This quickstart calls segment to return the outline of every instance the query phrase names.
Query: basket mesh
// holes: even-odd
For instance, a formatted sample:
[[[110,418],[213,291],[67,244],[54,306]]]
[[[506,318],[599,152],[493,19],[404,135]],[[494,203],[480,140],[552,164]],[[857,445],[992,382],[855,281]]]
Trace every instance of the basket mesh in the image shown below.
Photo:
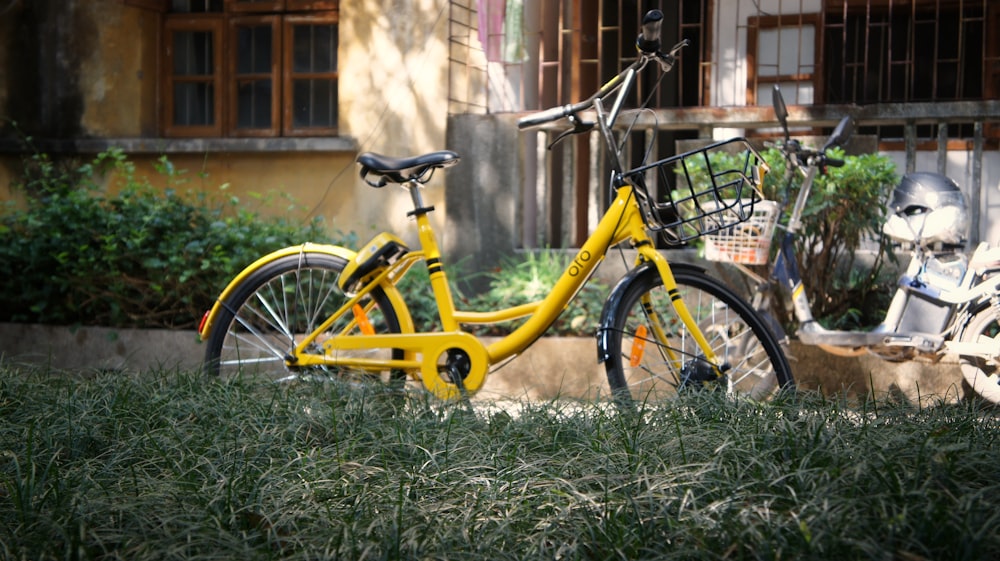
[[[753,206],[753,211],[747,220],[736,223],[705,236],[705,258],[714,261],[722,261],[753,265],[764,264],[768,261],[772,237],[779,213],[779,205],[773,201],[759,200]]]
[[[635,169],[623,175],[623,180],[636,188],[647,225],[651,230],[663,232],[668,243],[682,243],[748,220],[753,214],[755,206],[761,199],[757,185],[767,168],[763,158],[744,138],[735,138],[655,162]],[[670,200],[664,203],[654,202],[657,194]]]

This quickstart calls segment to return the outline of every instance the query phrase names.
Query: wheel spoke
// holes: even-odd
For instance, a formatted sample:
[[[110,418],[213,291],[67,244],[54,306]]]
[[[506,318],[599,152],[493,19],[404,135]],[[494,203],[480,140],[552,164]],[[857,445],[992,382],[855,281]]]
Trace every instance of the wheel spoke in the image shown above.
[[[332,322],[324,333],[315,333],[315,329],[344,307],[347,298],[335,283],[346,262],[341,258],[325,253],[306,251],[297,254],[281,257],[244,277],[240,284],[230,290],[208,339],[205,358],[206,371],[229,377],[247,369],[273,380],[293,376],[297,379],[309,379],[313,373],[327,379],[341,370],[331,363],[305,367],[289,366],[286,359],[290,350],[308,338],[314,338],[309,352],[322,356],[323,341],[336,336],[357,336],[357,325],[349,314]],[[399,333],[399,324],[396,315],[383,291],[375,288],[361,304],[369,313],[371,328],[378,333]],[[338,352],[337,359],[364,357],[375,359],[402,359],[403,351],[392,349],[365,349]],[[382,379],[376,373],[363,378],[368,381]]]
[[[607,362],[609,383],[614,395],[644,401],[664,399],[684,388],[711,386],[760,399],[767,398],[778,385],[792,385],[790,371],[778,342],[765,324],[748,305],[724,286],[701,273],[688,270],[675,271],[676,295],[681,298],[704,336],[711,353],[720,361],[718,367],[707,362],[706,351],[700,349],[694,336],[676,314],[671,301],[654,267],[637,273],[623,285],[624,295],[615,298],[620,307],[612,314],[614,324],[601,327],[611,331],[614,352]]]

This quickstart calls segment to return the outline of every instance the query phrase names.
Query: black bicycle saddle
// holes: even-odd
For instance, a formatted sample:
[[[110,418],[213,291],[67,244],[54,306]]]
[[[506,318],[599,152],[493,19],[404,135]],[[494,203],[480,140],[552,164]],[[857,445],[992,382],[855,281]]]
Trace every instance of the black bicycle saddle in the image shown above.
[[[398,183],[405,183],[412,180],[424,182],[429,178],[429,173],[435,169],[450,167],[458,163],[460,159],[457,153],[450,151],[437,151],[417,156],[399,158],[368,152],[360,154],[356,160],[361,166],[360,175],[366,182],[375,187],[382,187],[389,182]],[[378,182],[373,182],[366,179],[369,174],[380,176]]]

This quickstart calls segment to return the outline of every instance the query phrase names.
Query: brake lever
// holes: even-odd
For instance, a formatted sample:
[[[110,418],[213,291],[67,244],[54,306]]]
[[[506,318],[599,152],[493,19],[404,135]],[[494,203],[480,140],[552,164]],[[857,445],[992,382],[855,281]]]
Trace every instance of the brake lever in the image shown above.
[[[684,39],[678,43],[674,45],[668,53],[671,56],[676,57],[680,50],[690,45],[690,39]]]
[[[565,130],[556,137],[546,148],[550,151],[555,145],[568,136],[578,134],[590,132],[596,125],[594,122],[582,121],[571,115],[568,119],[574,124],[573,128]]]
[[[677,55],[681,49],[690,45],[689,39],[685,39],[673,46],[668,53],[659,52],[656,53],[656,57],[662,71],[665,72],[669,72],[673,67],[677,60]]]

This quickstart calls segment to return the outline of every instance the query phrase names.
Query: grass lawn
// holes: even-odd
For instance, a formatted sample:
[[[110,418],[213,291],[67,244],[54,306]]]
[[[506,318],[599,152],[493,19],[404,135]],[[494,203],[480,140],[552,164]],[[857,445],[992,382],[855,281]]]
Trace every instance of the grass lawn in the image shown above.
[[[919,409],[882,402],[849,403],[816,395],[766,405],[729,400],[716,394],[689,394],[666,406],[637,415],[619,415],[605,403],[522,403],[514,414],[478,405],[474,412],[412,393],[401,398],[377,389],[315,383],[279,386],[248,381],[218,382],[185,372],[79,375],[0,366],[0,559],[665,559],[1000,559],[1000,423],[995,410],[964,403]]]

